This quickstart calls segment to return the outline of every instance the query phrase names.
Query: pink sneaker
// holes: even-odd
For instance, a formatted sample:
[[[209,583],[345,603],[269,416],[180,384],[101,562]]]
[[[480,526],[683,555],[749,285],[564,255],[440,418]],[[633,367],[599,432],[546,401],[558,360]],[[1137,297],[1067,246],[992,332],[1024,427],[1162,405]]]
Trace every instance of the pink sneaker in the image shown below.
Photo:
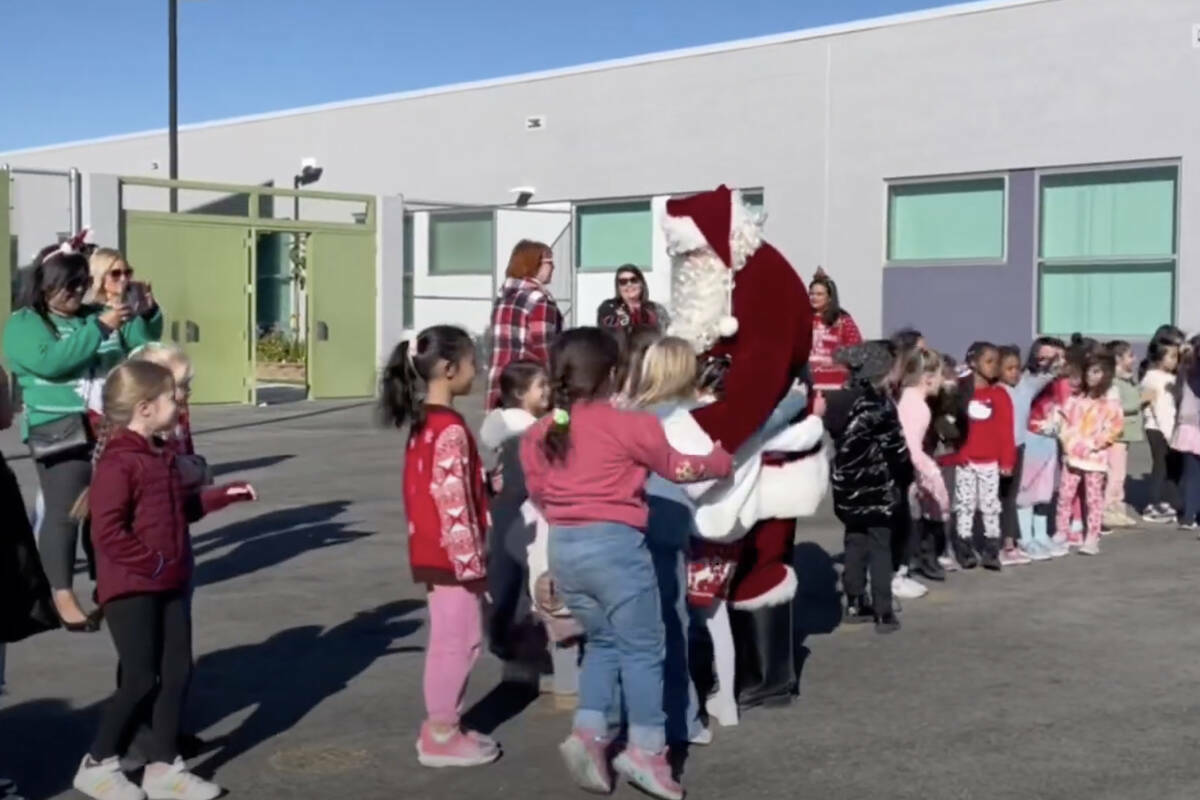
[[[1032,559],[1017,547],[1013,547],[1002,550],[1000,557],[1000,562],[1002,566],[1010,566],[1027,565],[1032,563]]]
[[[654,796],[668,800],[682,800],[684,793],[683,787],[673,778],[671,767],[666,758],[666,751],[652,753],[630,745],[613,762],[614,769],[626,778],[635,786]]]
[[[612,793],[612,779],[606,753],[608,741],[595,731],[578,729],[559,745],[560,753],[568,770],[576,784],[586,791],[603,794]]]
[[[1073,534],[1067,537],[1067,543],[1068,547],[1077,549],[1084,545],[1084,537],[1081,535]]]
[[[500,751],[494,742],[488,744],[459,729],[447,734],[440,734],[434,731],[429,722],[425,722],[422,726],[419,739],[416,745],[419,763],[425,766],[434,768],[453,767],[470,767],[493,763],[500,755]]]

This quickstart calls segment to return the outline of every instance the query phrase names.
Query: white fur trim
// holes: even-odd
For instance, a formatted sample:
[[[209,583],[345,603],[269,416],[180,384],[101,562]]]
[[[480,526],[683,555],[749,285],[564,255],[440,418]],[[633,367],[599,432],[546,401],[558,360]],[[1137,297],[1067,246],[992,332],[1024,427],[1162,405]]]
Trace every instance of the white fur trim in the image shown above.
[[[813,455],[778,466],[764,466],[759,484],[758,513],[760,519],[786,519],[811,516],[816,513],[829,488],[829,458],[827,450],[823,448]]]
[[[791,601],[795,596],[798,586],[798,581],[793,568],[785,565],[786,576],[784,580],[768,591],[751,599],[731,603],[733,608],[739,610],[755,610],[760,608],[778,606]]]
[[[673,216],[669,214],[665,214],[661,224],[665,235],[668,254],[678,255],[702,249],[709,246],[708,241],[690,216]]]
[[[498,448],[509,439],[520,435],[535,423],[536,419],[528,412],[520,408],[508,408],[504,409],[493,409],[485,418],[479,430],[479,441],[485,448],[492,449]]]
[[[734,336],[738,332],[739,324],[737,318],[731,315],[720,318],[718,325],[718,333],[723,338]]]
[[[762,246],[762,218],[755,216],[744,202],[740,191],[734,190],[731,194],[732,205],[730,239],[730,251],[733,262],[731,266],[735,272],[743,269],[751,256]]]
[[[825,431],[822,418],[810,414],[800,422],[788,426],[770,438],[764,445],[763,450],[768,451],[791,452],[804,452],[813,448],[822,441]]]

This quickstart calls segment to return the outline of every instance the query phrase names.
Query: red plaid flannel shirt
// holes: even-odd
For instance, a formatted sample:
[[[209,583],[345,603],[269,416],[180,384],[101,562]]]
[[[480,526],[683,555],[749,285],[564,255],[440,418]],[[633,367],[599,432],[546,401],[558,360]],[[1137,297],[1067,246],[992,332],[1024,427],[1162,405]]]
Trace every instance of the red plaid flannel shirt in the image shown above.
[[[527,359],[549,366],[549,346],[554,336],[561,332],[563,321],[554,299],[543,285],[533,280],[509,277],[503,284],[492,313],[492,348],[487,405],[489,409],[499,406],[499,379],[502,371],[511,361]]]

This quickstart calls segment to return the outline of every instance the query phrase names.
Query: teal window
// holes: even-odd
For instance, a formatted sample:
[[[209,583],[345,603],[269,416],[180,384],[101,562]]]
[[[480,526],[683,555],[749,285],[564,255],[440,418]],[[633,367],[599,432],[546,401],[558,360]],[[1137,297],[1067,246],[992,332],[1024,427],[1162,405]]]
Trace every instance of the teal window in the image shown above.
[[[1093,336],[1149,337],[1159,325],[1174,321],[1177,250],[1177,166],[1167,166],[1043,175],[1040,182],[1039,257],[1039,330],[1045,334],[1069,334],[1076,331]]]
[[[750,208],[753,213],[761,215],[764,210],[764,193],[760,190],[752,190],[742,192],[742,197],[744,204]]]
[[[292,323],[292,265],[291,256],[295,237],[300,234],[276,233],[260,233],[257,238],[256,259],[256,320],[260,330],[290,330]]]
[[[632,264],[649,271],[652,261],[653,222],[650,201],[629,201],[581,206],[576,209],[577,230],[576,260],[578,271],[612,271],[624,264]]]
[[[415,290],[414,277],[414,219],[412,214],[405,214],[403,218],[403,240],[402,295],[402,315],[403,325],[407,328],[412,328],[414,319],[414,294]]]
[[[890,185],[888,189],[887,261],[900,263],[907,262],[925,263],[943,261],[1001,261],[1004,257],[1005,219],[1005,179],[1000,177]]]
[[[492,275],[495,257],[494,236],[494,220],[492,212],[439,212],[429,214],[429,275]]]

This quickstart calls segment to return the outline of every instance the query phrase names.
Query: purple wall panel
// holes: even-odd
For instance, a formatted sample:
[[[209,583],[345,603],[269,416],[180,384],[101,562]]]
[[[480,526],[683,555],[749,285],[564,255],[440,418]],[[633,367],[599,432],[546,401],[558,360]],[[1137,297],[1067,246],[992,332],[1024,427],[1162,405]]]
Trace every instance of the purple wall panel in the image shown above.
[[[882,329],[887,333],[909,325],[921,330],[932,347],[960,359],[972,341],[984,339],[1000,344],[1016,343],[1025,349],[1032,340],[1035,327],[1034,275],[1035,213],[1035,177],[1031,170],[1010,172],[1008,183],[1007,261],[1002,265],[984,266],[920,266],[887,267],[883,269]]]

